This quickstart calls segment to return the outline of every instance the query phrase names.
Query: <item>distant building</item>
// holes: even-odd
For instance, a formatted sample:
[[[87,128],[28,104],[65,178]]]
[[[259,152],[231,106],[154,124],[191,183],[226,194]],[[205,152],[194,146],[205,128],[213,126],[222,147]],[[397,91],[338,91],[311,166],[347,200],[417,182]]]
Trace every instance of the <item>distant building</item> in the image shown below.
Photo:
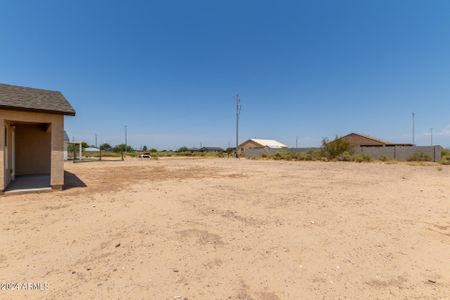
[[[219,147],[203,147],[199,149],[201,150],[199,151],[204,152],[224,152],[224,149]]]
[[[384,147],[405,146],[413,146],[413,144],[400,144],[382,140],[369,136],[357,133],[351,133],[349,134],[337,139],[338,140],[343,140],[347,142],[353,147]]]
[[[278,149],[287,148],[288,146],[280,142],[275,140],[265,139],[250,139],[238,145],[238,152],[240,156],[245,155],[245,151],[249,149],[262,149],[260,148]]]

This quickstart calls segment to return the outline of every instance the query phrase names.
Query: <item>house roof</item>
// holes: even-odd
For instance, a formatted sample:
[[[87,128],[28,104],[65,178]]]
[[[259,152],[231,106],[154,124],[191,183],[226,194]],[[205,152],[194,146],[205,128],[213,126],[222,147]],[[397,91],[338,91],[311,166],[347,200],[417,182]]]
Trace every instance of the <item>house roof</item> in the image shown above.
[[[371,136],[358,133],[353,132],[344,136],[340,138],[344,138],[351,135],[357,135],[364,138],[369,139],[376,142],[383,144],[394,144],[391,142],[387,141],[376,138]]]
[[[71,105],[66,99],[61,92],[57,91],[46,90],[26,87],[4,84],[0,83],[0,109],[16,110],[23,111],[30,111],[48,113],[70,115],[75,116],[75,111]]]
[[[403,143],[393,143],[389,141],[383,140],[366,135],[358,133],[353,132],[353,133],[348,134],[340,138],[337,139],[339,140],[348,137],[352,135],[356,135],[373,141],[385,146],[413,146],[413,144]],[[333,142],[332,140],[331,142]]]
[[[64,141],[70,141],[69,137],[66,131],[64,129]]]
[[[287,148],[288,146],[282,143],[275,140],[265,139],[250,139],[250,141],[252,141],[264,147],[273,148]]]

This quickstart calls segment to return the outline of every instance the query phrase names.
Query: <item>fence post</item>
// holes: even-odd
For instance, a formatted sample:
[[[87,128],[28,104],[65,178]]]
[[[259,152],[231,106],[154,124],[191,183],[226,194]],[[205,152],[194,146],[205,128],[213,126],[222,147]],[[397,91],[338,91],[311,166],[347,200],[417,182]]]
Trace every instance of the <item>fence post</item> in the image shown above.
[[[433,147],[433,152],[434,156],[433,161],[436,162],[436,146]]]

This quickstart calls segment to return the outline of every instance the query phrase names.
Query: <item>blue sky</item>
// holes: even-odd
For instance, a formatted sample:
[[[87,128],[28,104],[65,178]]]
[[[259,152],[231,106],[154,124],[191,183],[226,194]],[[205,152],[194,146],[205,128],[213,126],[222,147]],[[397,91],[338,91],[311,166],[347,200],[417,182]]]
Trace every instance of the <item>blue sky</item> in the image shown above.
[[[241,124],[241,140],[254,137],[278,139],[294,147],[297,135],[301,146],[317,146],[323,137],[333,137],[355,131],[398,142],[411,142],[411,112],[416,112],[416,140],[418,144],[429,145],[429,129],[434,128],[434,142],[450,147],[450,2],[446,0],[422,1],[366,1],[362,0],[346,1],[169,1],[45,1],[0,0],[0,82],[62,91],[77,111],[77,117],[66,117],[66,128],[70,136],[93,143],[95,132],[99,135],[99,142],[123,143],[124,124],[128,125],[129,143],[136,147],[176,148],[180,146],[226,146],[234,143],[234,96],[239,93],[242,101]]]

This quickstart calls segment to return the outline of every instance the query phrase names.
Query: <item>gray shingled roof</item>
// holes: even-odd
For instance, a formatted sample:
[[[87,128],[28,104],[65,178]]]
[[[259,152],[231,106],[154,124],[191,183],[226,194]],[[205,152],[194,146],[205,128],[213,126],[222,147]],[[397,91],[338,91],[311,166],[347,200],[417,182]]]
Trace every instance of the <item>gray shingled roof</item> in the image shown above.
[[[68,115],[75,115],[75,111],[71,105],[66,99],[61,92],[18,86],[3,84],[0,83],[0,109],[4,109],[26,111],[30,111],[61,114]]]

